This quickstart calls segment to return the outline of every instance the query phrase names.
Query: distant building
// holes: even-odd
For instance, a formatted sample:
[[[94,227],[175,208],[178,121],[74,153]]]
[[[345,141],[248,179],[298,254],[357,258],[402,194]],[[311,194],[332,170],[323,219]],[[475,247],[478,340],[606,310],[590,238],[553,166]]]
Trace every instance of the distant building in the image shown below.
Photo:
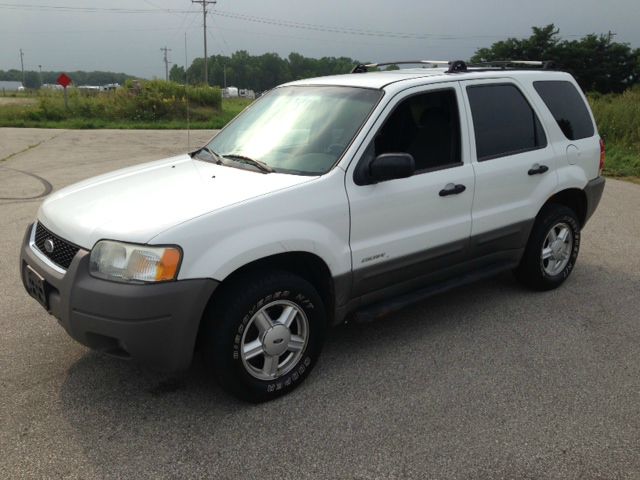
[[[21,82],[17,81],[0,81],[0,91],[3,92],[12,92],[25,90]]]
[[[222,89],[222,94],[223,98],[237,98],[239,97],[251,99],[256,99],[255,91],[248,89],[238,89],[240,88],[230,86],[226,88]]]
[[[222,90],[222,94],[223,98],[236,98],[239,96],[239,92],[237,87],[227,87]]]
[[[256,98],[255,92],[253,90],[247,89],[240,89],[239,92],[239,96],[243,98],[252,99],[252,100]]]

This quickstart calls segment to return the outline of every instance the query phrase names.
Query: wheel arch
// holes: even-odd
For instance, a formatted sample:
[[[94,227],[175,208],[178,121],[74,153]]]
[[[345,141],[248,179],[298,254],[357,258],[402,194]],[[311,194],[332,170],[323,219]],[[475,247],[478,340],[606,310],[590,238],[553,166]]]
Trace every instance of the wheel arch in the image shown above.
[[[587,211],[588,203],[586,195],[583,190],[576,188],[568,188],[560,191],[551,196],[545,203],[540,210],[540,213],[543,208],[550,204],[556,204],[563,205],[573,210],[578,218],[581,228],[585,225],[587,218]]]
[[[324,304],[327,315],[327,325],[334,324],[336,305],[335,283],[328,265],[322,258],[315,254],[303,251],[290,251],[271,255],[251,261],[241,266],[224,278],[209,300],[203,318],[211,311],[216,301],[225,295],[227,290],[250,275],[265,271],[273,271],[277,270],[289,272],[299,276],[311,283],[320,296]],[[205,322],[201,321],[198,338]]]

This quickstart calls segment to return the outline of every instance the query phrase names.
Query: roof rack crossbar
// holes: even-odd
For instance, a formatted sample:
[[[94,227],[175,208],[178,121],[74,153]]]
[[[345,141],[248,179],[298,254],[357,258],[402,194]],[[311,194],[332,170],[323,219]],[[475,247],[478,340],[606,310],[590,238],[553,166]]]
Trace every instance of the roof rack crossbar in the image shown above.
[[[540,67],[545,70],[554,68],[555,64],[551,61],[515,60],[504,60],[473,63],[467,63],[461,60],[448,61],[446,60],[413,60],[411,61],[401,61],[377,63],[365,64],[359,64],[353,68],[352,73],[365,73],[371,68],[377,68],[383,66],[409,64],[422,64],[438,66],[440,65],[449,67],[446,73],[458,73],[469,72],[468,67],[479,69],[500,69],[504,70],[509,69],[518,69],[518,66],[527,67]]]

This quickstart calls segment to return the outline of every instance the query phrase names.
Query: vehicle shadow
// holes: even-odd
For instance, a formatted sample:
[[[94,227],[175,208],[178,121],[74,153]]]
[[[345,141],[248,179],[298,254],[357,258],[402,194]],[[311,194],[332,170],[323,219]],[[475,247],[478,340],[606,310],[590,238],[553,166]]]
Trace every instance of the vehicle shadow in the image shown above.
[[[544,362],[546,353],[534,336],[562,335],[585,327],[580,315],[559,317],[555,305],[569,296],[579,296],[571,301],[588,302],[592,291],[596,291],[604,267],[583,263],[562,289],[542,294],[528,291],[517,284],[509,274],[445,293],[398,312],[387,319],[367,324],[346,324],[331,330],[318,366],[302,386],[290,395],[265,404],[254,405],[241,402],[223,392],[209,377],[199,357],[187,372],[175,375],[155,373],[137,365],[89,352],[70,367],[60,392],[63,414],[80,436],[86,457],[104,474],[120,476],[125,472],[152,472],[156,475],[193,475],[194,471],[206,476],[218,467],[237,474],[260,470],[260,458],[276,444],[296,457],[303,449],[324,447],[317,453],[327,460],[338,457],[349,442],[362,444],[361,425],[389,433],[388,457],[403,446],[403,430],[415,429],[414,418],[405,409],[410,407],[433,417],[434,426],[446,432],[449,427],[440,420],[444,411],[464,412],[465,418],[488,407],[489,400],[502,392],[518,391],[524,403],[537,390],[534,362]],[[297,469],[310,468],[309,458],[288,472],[289,478]],[[480,418],[477,433],[479,443],[487,427]],[[232,462],[236,454],[248,461],[241,468]],[[610,273],[617,284],[629,281]],[[302,432],[313,432],[315,445]],[[388,413],[394,415],[391,428]],[[561,321],[558,332],[551,331]],[[329,444],[319,439],[333,439]]]

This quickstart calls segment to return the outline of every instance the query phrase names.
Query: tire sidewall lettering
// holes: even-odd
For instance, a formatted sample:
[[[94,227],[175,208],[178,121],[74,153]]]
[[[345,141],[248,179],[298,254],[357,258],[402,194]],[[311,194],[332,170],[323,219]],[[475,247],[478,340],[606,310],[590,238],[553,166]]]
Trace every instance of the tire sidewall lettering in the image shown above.
[[[240,355],[240,351],[242,339],[248,324],[255,313],[263,307],[273,301],[285,299],[297,304],[301,307],[310,318],[314,315],[315,305],[307,296],[299,292],[292,292],[289,290],[281,290],[265,296],[252,305],[239,323],[234,337],[232,353],[232,359],[245,375],[249,375],[244,366]],[[276,393],[292,387],[297,383],[303,380],[313,361],[309,355],[305,355],[294,368],[285,375],[269,382],[253,379],[254,381],[268,393]],[[310,335],[313,335],[313,322],[310,322]]]
[[[563,270],[555,276],[549,276],[544,269],[542,262],[540,262],[540,269],[542,276],[552,281],[561,279],[564,280],[570,275],[574,267],[579,251],[581,236],[580,228],[572,217],[565,216],[558,218],[551,223],[547,232],[548,232],[551,227],[559,222],[563,222],[569,225],[571,229],[573,237],[573,243],[571,255],[569,261]],[[542,240],[544,243],[544,236]]]

